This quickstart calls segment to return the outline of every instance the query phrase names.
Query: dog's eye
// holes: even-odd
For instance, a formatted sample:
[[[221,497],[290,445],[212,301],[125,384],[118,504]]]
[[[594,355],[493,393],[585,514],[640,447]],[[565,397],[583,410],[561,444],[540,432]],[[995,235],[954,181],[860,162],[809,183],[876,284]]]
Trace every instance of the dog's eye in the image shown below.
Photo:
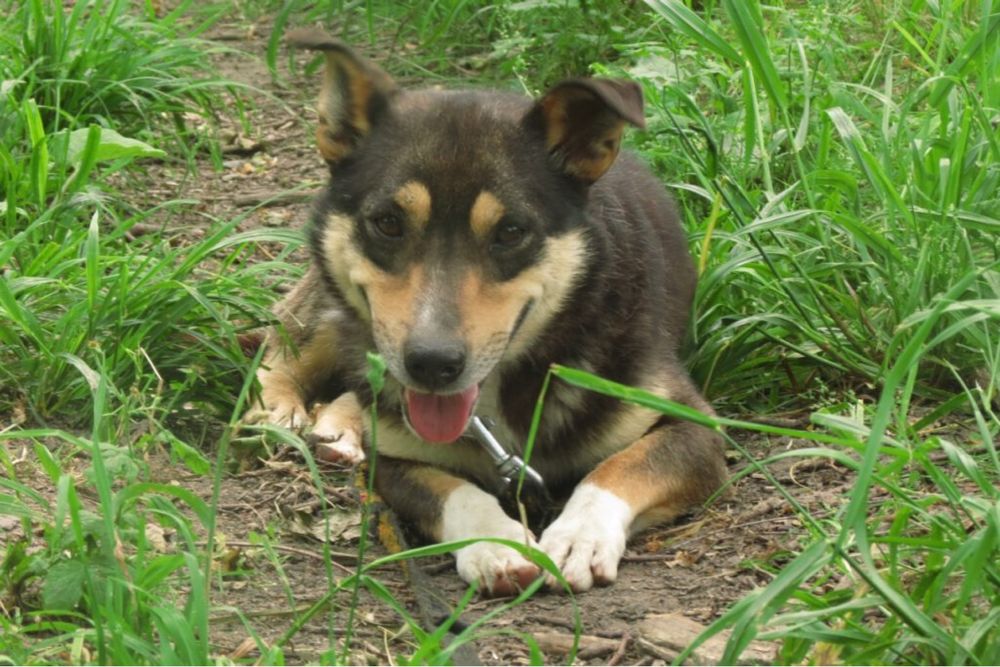
[[[370,222],[371,226],[378,235],[386,239],[395,240],[401,239],[404,234],[404,225],[402,221],[398,216],[388,213],[375,216]]]
[[[493,239],[493,245],[499,249],[513,249],[518,247],[524,243],[527,238],[529,233],[526,228],[516,223],[510,222],[501,222],[496,228]]]

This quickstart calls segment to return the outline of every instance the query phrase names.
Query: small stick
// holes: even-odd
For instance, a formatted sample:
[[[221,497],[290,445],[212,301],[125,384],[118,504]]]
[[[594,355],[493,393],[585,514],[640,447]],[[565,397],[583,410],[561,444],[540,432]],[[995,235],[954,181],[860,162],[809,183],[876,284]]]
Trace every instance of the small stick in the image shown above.
[[[609,659],[607,664],[611,667],[613,667],[619,664],[625,655],[628,645],[631,640],[631,635],[626,629],[623,633],[620,641],[614,652]]]

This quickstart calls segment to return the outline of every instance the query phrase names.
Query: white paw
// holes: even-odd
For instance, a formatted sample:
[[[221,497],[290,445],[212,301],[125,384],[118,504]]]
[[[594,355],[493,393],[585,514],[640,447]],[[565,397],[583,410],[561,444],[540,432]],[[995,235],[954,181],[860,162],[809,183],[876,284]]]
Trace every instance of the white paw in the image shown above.
[[[315,424],[308,438],[308,442],[313,446],[317,458],[324,461],[344,463],[352,465],[359,463],[365,459],[363,447],[363,424],[361,408],[353,392],[341,396],[331,403],[318,409]]]
[[[583,483],[576,489],[560,516],[544,531],[539,546],[560,568],[564,577],[575,592],[587,591],[595,585],[608,585],[616,580],[619,561],[624,553],[629,525],[632,519],[632,511],[629,505],[616,495],[592,484]],[[551,588],[559,587],[557,580],[549,574],[546,581]]]
[[[449,494],[442,509],[442,541],[448,542],[480,537],[494,537],[526,544],[538,548],[534,538],[522,525],[505,514],[496,498],[470,483],[464,483]],[[541,569],[512,548],[492,542],[479,542],[457,550],[454,554],[459,575],[468,583],[478,582],[481,589],[489,595],[510,595],[525,588],[540,575]]]
[[[480,542],[458,550],[455,554],[458,573],[467,583],[478,582],[481,589],[491,596],[500,596],[513,595],[531,584],[540,575],[540,568],[525,558],[517,551],[505,546],[490,542]],[[524,542],[524,532],[522,528],[519,536],[497,536]],[[530,544],[537,548],[537,544],[532,539]]]

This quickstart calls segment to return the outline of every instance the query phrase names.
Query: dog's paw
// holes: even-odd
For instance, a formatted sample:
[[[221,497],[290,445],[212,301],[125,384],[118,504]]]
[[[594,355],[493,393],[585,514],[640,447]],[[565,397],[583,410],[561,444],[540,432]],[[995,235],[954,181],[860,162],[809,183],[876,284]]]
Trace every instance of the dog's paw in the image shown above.
[[[360,434],[352,430],[332,431],[314,429],[309,435],[307,439],[308,444],[312,447],[317,459],[331,463],[341,463],[349,465],[354,465],[362,462],[365,458]]]
[[[505,514],[496,498],[468,482],[463,482],[447,496],[441,511],[442,541],[449,542],[478,537],[500,538],[537,547],[534,536],[519,523]],[[527,586],[541,574],[540,568],[512,548],[485,540],[454,551],[458,573],[468,583],[479,582],[480,590],[489,595],[510,595]]]
[[[362,409],[354,393],[345,393],[332,402],[319,408],[316,415],[315,424],[308,438],[308,442],[313,448],[317,458],[324,461],[342,463],[353,465],[359,463],[365,459],[363,447],[363,428]]]
[[[243,417],[243,424],[269,424],[286,428],[293,431],[300,431],[308,425],[310,421],[308,413],[303,403],[297,400],[282,400],[260,407],[251,408]]]
[[[515,594],[529,585],[540,575],[541,571],[539,567],[522,556],[518,551],[502,545],[490,542],[478,542],[455,552],[458,573],[468,583],[479,582],[480,588],[489,596],[506,596]],[[513,540],[524,541],[523,528],[518,536],[502,536]],[[532,539],[531,546],[537,546]]]
[[[633,514],[627,503],[612,493],[594,485],[584,483],[576,489],[560,516],[544,531],[539,546],[560,568],[564,577],[575,593],[587,591],[595,585],[607,585],[616,581],[619,562],[625,550],[628,528]],[[549,588],[559,588],[561,584],[551,575],[546,576]]]

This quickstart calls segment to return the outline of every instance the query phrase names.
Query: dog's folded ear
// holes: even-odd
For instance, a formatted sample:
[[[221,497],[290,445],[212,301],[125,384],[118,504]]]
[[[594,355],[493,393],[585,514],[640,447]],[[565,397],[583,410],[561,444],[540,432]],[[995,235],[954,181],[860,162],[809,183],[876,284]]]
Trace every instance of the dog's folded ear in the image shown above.
[[[286,36],[288,43],[294,47],[324,52],[326,60],[322,87],[318,103],[319,123],[316,134],[319,150],[323,158],[332,166],[351,153],[370,131],[386,108],[390,98],[397,89],[393,79],[376,65],[355,53],[352,49],[318,29],[307,28],[289,31]]]
[[[578,78],[560,82],[538,100],[525,119],[526,126],[542,133],[546,146],[557,168],[587,184],[595,182],[610,168],[618,153],[626,122],[641,128],[645,126],[643,114],[643,100],[640,87],[634,82],[617,79],[591,78]]]

